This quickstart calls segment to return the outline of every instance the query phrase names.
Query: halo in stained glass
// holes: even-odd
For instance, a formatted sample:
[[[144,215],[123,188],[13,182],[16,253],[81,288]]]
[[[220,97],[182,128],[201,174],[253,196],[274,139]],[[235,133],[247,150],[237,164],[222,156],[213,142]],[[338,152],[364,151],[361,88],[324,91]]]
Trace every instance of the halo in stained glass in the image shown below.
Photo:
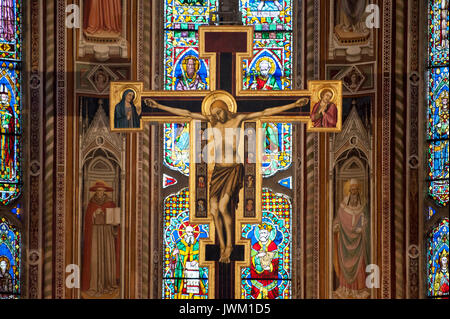
[[[213,12],[216,12],[218,8],[218,0],[164,0],[164,69],[164,90],[209,90],[209,69],[208,60],[199,59],[198,36],[198,28],[202,25],[208,25]]]
[[[252,59],[243,61],[243,90],[288,90],[292,89],[292,13],[292,0],[267,1],[253,0],[240,0],[239,3],[243,24],[254,26],[255,31],[254,36],[254,50]]]
[[[243,60],[244,79],[243,90],[288,90],[292,89],[292,34],[288,32],[261,32],[255,33],[253,58]]]
[[[448,235],[449,231],[449,222],[448,218],[444,218],[434,229],[432,229],[428,236],[427,245],[427,295],[430,297],[436,297],[440,298],[449,296],[449,278],[448,263],[449,241]]]
[[[209,63],[207,59],[199,59],[198,46],[198,33],[195,31],[174,31],[170,30],[165,32],[164,68],[164,90],[209,90]]]
[[[273,193],[270,189],[263,189],[262,198],[262,223],[257,225],[253,224],[247,224],[242,226],[242,237],[250,240],[251,248],[251,263],[250,267],[241,268],[241,298],[246,299],[291,299],[291,225],[292,207],[291,200],[286,195]]]
[[[206,267],[199,267],[198,263],[199,259],[199,240],[209,237],[209,225],[197,225],[189,223],[189,192],[187,188],[176,194],[168,196],[164,202],[164,239],[163,248],[164,252],[163,265],[163,299],[207,299],[209,286],[208,281],[209,269]]]
[[[2,279],[2,284],[0,288],[0,299],[10,299],[17,298],[20,294],[21,289],[20,285],[21,271],[21,247],[22,249],[21,240],[21,234],[16,227],[9,223],[9,221],[5,218],[0,218],[0,268]]]
[[[181,173],[186,176],[189,176],[190,148],[190,144],[189,123],[165,123],[164,126],[164,165],[172,170],[177,171]]]
[[[265,134],[264,147],[262,161],[262,174],[264,178],[267,178],[273,176],[278,172],[288,169],[292,163],[292,123],[263,123],[262,127]]]
[[[444,65],[449,63],[449,2],[446,0],[431,0],[429,3],[429,17],[428,21],[429,33],[429,56],[430,66],[437,66]]]

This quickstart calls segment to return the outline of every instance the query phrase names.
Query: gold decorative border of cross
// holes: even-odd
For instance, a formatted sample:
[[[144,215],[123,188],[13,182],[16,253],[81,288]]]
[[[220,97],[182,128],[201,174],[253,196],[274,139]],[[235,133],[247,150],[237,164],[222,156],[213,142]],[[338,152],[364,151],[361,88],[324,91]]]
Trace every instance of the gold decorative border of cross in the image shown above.
[[[308,81],[308,90],[276,91],[242,91],[240,96],[271,97],[275,96],[282,97],[310,97],[311,111],[314,105],[320,101],[320,92],[326,88],[332,90],[334,94],[332,102],[336,104],[338,112],[338,118],[336,127],[330,128],[318,128],[313,127],[310,116],[301,115],[297,116],[293,115],[287,115],[267,117],[262,119],[263,122],[302,122],[307,123],[307,132],[320,132],[331,133],[340,132],[342,128],[342,81]],[[170,123],[179,122],[189,122],[191,118],[186,118],[171,116],[153,116],[147,115],[141,116],[140,128],[130,128],[120,129],[114,127],[114,114],[115,106],[122,100],[122,94],[128,89],[135,91],[135,101],[140,102],[143,97],[178,97],[182,98],[195,97],[203,98],[215,91],[151,91],[153,90],[143,91],[143,82],[133,82],[112,82],[110,88],[110,124],[112,132],[143,132],[143,123],[148,122]],[[141,106],[138,104],[136,107],[140,113]]]
[[[263,118],[257,122],[257,127],[261,127],[262,122],[302,122],[307,123],[307,132],[323,132],[327,133],[340,132],[342,128],[342,81],[308,81],[308,90],[269,91],[243,90],[243,72],[244,60],[252,58],[253,54],[253,26],[201,26],[199,30],[199,58],[209,60],[210,76],[210,90],[176,91],[144,91],[144,83],[131,81],[125,82],[110,82],[110,123],[112,132],[143,132],[144,122],[175,123],[190,122],[190,154],[196,154],[195,141],[194,121],[189,118],[170,116],[155,116],[143,115],[141,119],[139,128],[118,129],[114,127],[114,114],[115,106],[121,101],[123,93],[128,89],[135,91],[135,99],[139,104],[135,105],[139,112],[143,108],[139,105],[143,97],[156,98],[172,97],[177,98],[204,98],[217,89],[216,69],[217,53],[206,53],[205,48],[205,33],[210,32],[247,32],[247,52],[236,53],[236,98],[245,97],[281,97],[293,99],[303,97],[310,97],[311,112],[315,104],[320,100],[320,92],[326,88],[330,89],[334,92],[332,101],[336,104],[338,111],[338,120],[335,128],[314,128],[310,116],[306,115],[285,115]],[[244,261],[235,261],[235,297],[240,299],[241,281],[240,275],[241,267],[250,267],[250,240],[241,238],[241,229],[243,224],[260,224],[262,220],[261,201],[256,201],[255,206],[256,216],[252,218],[244,218],[244,202],[240,201],[235,213],[235,245],[244,245]],[[196,182],[195,165],[191,165],[189,181],[190,191],[190,222],[194,224],[210,224],[210,237],[200,241],[200,251],[205,251],[206,245],[215,245],[215,226],[211,216],[200,218],[195,218],[195,192]],[[208,291],[208,298],[215,298],[215,261],[205,261],[205,256],[200,254],[199,266],[209,268]],[[256,170],[256,198],[261,198],[262,190],[261,161],[258,160]],[[257,143],[256,154],[261,154],[263,146]],[[257,129],[257,141],[261,141],[260,133]],[[244,189],[241,189],[239,196],[243,198]],[[208,165],[208,171],[211,175],[211,165]]]

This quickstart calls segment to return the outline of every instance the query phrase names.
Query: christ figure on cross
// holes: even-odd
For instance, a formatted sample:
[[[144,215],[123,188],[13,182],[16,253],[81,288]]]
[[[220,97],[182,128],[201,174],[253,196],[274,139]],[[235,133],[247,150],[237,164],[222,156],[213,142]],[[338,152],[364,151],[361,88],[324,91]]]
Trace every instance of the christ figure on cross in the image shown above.
[[[146,105],[153,108],[157,108],[175,115],[196,120],[205,121],[210,123],[213,131],[213,141],[215,154],[214,163],[214,170],[209,184],[210,188],[209,199],[210,197],[210,211],[212,215],[219,240],[220,250],[220,263],[230,263],[230,257],[233,250],[232,241],[232,231],[233,227],[232,212],[230,212],[230,203],[238,204],[239,196],[239,192],[243,185],[244,175],[244,166],[238,159],[237,148],[240,142],[233,139],[229,139],[225,138],[230,130],[240,130],[241,126],[244,121],[255,121],[265,117],[272,116],[297,107],[308,105],[309,98],[302,98],[293,103],[282,106],[269,108],[262,111],[247,114],[230,112],[227,103],[220,99],[215,100],[211,105],[211,115],[190,112],[189,110],[170,107],[162,105],[151,99],[144,99]],[[239,134],[234,135],[239,138]]]

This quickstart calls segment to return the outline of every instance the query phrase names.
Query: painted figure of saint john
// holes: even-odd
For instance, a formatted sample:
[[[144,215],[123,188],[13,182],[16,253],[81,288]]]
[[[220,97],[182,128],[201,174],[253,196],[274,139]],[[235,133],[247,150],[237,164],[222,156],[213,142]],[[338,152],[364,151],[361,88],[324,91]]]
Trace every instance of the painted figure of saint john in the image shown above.
[[[332,103],[333,96],[333,92],[327,89],[322,91],[320,96],[321,100],[314,105],[311,115],[311,119],[313,123],[313,127],[318,128],[335,128],[337,124],[338,118],[338,110],[336,104]]]

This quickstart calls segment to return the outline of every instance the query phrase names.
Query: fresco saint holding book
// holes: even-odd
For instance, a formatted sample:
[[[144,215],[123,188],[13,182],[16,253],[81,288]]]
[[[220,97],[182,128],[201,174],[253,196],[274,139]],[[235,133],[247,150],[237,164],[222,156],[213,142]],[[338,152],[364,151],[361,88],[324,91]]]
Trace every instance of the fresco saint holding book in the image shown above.
[[[89,202],[84,218],[84,235],[83,256],[82,277],[81,290],[90,297],[100,297],[106,295],[112,295],[117,293],[119,289],[119,276],[120,265],[119,261],[120,251],[119,213],[120,212],[113,201],[107,194],[114,190],[102,181],[98,181],[88,190],[94,193]]]

